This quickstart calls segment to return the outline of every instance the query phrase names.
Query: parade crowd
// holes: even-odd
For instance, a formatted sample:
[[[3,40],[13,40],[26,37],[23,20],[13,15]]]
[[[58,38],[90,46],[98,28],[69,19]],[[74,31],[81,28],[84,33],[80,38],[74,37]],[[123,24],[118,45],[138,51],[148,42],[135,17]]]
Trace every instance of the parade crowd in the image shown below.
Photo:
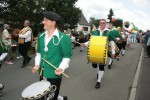
[[[78,47],[80,47],[80,51],[78,52],[82,53],[82,51],[86,50],[85,47],[89,47],[90,43],[90,37],[95,36],[100,36],[107,37],[108,47],[108,53],[107,51],[108,59],[108,66],[107,64],[103,63],[98,63],[92,62],[92,67],[96,69],[96,74],[97,80],[95,86],[96,89],[99,89],[101,87],[101,83],[103,76],[105,72],[106,65],[107,65],[108,70],[112,68],[113,61],[115,60],[119,61],[120,60],[119,56],[125,56],[127,51],[132,45],[134,43],[138,43],[145,48],[145,52],[147,52],[146,58],[150,58],[150,29],[145,32],[141,30],[131,31],[128,28],[124,27],[115,27],[113,22],[108,23],[105,19],[101,19],[99,23],[99,27],[91,27],[93,28],[90,33],[85,32],[83,27],[80,32],[79,30],[78,32],[73,29],[68,29],[61,32],[57,26],[57,23],[61,21],[61,16],[56,13],[49,11],[45,11],[43,14],[43,21],[44,29],[45,31],[39,34],[38,37],[34,37],[33,34],[32,30],[30,27],[30,22],[29,20],[25,20],[23,26],[25,27],[18,32],[18,33],[12,35],[13,32],[9,30],[11,26],[7,23],[3,24],[3,29],[2,33],[0,33],[2,37],[0,40],[0,68],[6,64],[10,65],[15,63],[12,61],[15,59],[23,59],[22,63],[20,67],[23,68],[27,67],[31,60],[32,59],[28,54],[31,49],[34,49],[35,59],[35,64],[32,70],[33,74],[37,72],[39,72],[40,76],[40,81],[44,79],[57,87],[52,100],[68,100],[68,96],[61,96],[59,95],[59,91],[61,84],[62,79],[62,75],[69,66],[73,50]],[[0,97],[2,96],[2,92],[4,88],[4,84],[0,84]],[[52,65],[50,65],[44,61],[44,59],[47,61],[52,63],[53,65]],[[47,100],[43,97],[39,99],[37,100]],[[56,69],[52,68],[52,66],[55,65]],[[14,52],[13,48],[15,48],[15,52]],[[16,39],[12,38],[14,37],[18,39]],[[15,55],[11,55],[15,53]]]

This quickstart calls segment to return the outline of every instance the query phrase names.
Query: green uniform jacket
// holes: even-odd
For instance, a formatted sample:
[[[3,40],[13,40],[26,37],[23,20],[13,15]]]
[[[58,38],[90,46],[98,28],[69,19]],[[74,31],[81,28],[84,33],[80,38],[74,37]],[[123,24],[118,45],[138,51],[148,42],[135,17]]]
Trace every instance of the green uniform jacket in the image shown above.
[[[45,33],[42,33],[39,37],[38,42],[37,53],[40,53],[41,55],[40,69],[39,72],[41,72],[42,67],[44,67],[43,76],[47,78],[59,78],[62,76],[57,76],[55,73],[55,69],[51,67],[51,66],[44,62],[43,62],[42,58],[43,58],[52,64],[56,67],[58,68],[60,64],[61,63],[63,58],[70,58],[72,54],[72,48],[71,41],[70,37],[66,35],[63,33],[59,32],[59,40],[58,37],[54,35],[50,41],[49,42],[47,46],[48,47],[48,51],[46,53],[44,50],[45,44],[44,46],[45,42],[44,41],[45,37]]]
[[[111,30],[110,32],[109,30],[108,37],[109,41],[115,41],[115,38],[119,37],[119,31],[115,30]]]
[[[98,30],[96,30],[92,32],[92,35],[96,36],[100,36],[100,31]],[[108,32],[110,31],[106,30],[102,33],[102,36],[108,36]]]
[[[0,55],[3,53],[7,53],[7,47],[4,43],[4,41],[3,43],[1,39],[0,42]]]

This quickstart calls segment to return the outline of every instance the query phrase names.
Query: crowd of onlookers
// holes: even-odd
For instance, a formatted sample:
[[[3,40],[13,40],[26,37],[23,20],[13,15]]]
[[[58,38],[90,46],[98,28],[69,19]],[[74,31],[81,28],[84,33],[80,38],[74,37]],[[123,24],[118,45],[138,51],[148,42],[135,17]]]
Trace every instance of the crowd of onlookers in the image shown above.
[[[88,33],[82,29],[81,31],[75,31],[74,29],[70,30],[72,29],[66,29],[68,30],[64,30],[64,33],[70,37],[72,42],[73,49],[76,47],[74,46],[79,46],[79,43],[83,43],[89,40],[90,36],[90,33]],[[82,52],[83,48],[82,46],[80,52]]]
[[[8,50],[8,55],[7,56],[4,60],[6,64],[13,64],[12,59],[13,61],[12,49],[13,51],[15,47],[15,53],[17,54],[15,54],[17,59],[22,58],[22,57],[19,53],[19,45],[17,41],[16,41],[12,38],[12,34],[10,32],[10,25],[8,24],[4,24],[3,26],[3,30],[1,34],[2,36],[1,40],[3,41]]]
[[[147,51],[147,55],[144,57],[150,57],[150,30],[146,30],[148,31],[141,34],[141,43],[143,44],[143,48],[144,46],[146,53]]]

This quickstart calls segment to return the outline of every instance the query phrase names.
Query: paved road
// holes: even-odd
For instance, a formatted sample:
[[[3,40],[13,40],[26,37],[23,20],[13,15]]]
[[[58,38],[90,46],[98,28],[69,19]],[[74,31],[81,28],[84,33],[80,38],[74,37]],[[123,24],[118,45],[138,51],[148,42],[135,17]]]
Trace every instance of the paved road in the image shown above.
[[[70,68],[66,70],[66,74],[67,74],[71,77],[68,79],[64,77],[63,78],[60,94],[61,95],[67,95],[69,99],[70,100],[127,100],[129,96],[130,92],[130,89],[132,85],[137,66],[139,58],[141,52],[141,48],[140,44],[133,44],[131,48],[127,51],[125,56],[120,58],[119,62],[115,60],[113,64],[111,71],[107,69],[107,65],[105,68],[105,72],[104,77],[102,80],[102,86],[99,90],[94,88],[96,81],[96,69],[91,68],[91,64],[87,64],[87,60],[86,58],[87,54],[86,49],[82,52],[78,52],[80,51],[79,47],[75,48],[74,51],[73,55],[71,59]],[[38,81],[38,74],[32,74],[30,68],[20,68],[22,61],[22,59],[18,60],[14,60],[14,65],[7,65],[3,64],[2,68],[0,71],[0,82],[4,84],[5,84],[4,94],[1,100],[20,100],[22,90],[24,89],[31,84]],[[29,65],[29,66],[33,66],[34,64],[34,58],[33,58]]]
[[[150,100],[150,77],[149,79],[150,73],[150,58],[144,58],[144,56],[143,56],[141,68],[140,74],[138,88],[137,86],[136,100]],[[146,52],[144,52],[144,55],[146,55]]]

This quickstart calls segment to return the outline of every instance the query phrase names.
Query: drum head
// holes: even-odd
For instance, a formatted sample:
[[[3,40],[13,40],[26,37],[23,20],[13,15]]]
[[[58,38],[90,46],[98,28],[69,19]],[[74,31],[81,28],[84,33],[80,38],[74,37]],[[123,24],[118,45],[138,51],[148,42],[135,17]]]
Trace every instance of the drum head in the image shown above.
[[[23,90],[22,94],[22,98],[33,98],[34,100],[34,97],[39,98],[37,97],[44,94],[44,92],[48,91],[50,86],[50,82],[44,81],[39,81],[41,82],[37,82],[32,84]]]

